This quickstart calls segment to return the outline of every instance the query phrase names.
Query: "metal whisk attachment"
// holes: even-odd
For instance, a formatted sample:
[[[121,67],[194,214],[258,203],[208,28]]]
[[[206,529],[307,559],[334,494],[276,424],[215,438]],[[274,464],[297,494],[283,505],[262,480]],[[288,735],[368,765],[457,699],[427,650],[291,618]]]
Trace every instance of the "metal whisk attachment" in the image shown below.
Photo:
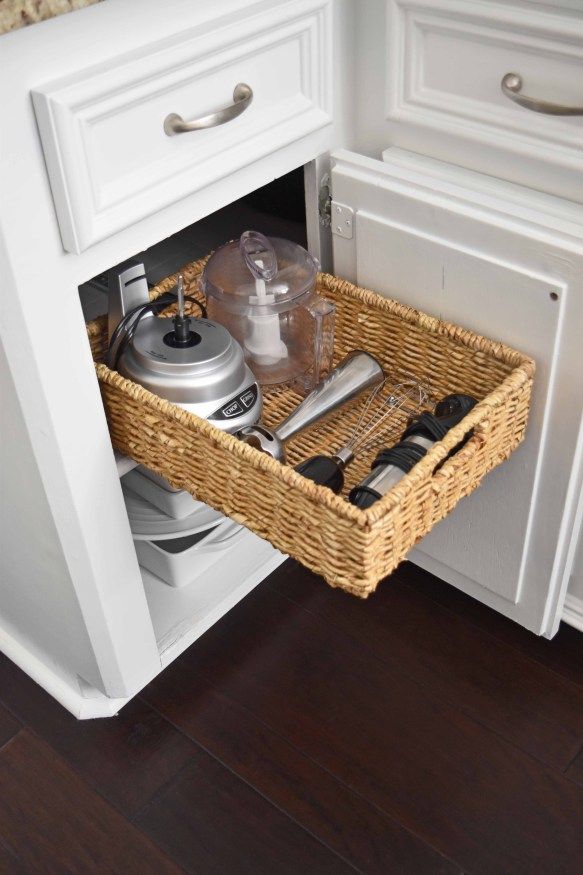
[[[369,451],[380,439],[385,440],[393,428],[397,428],[400,418],[396,418],[397,412],[412,416],[420,412],[430,395],[430,389],[413,378],[395,382],[388,377],[372,391],[364,405],[351,435],[347,443],[331,456],[320,455],[311,457],[295,467],[297,471],[320,485],[326,485],[335,492],[340,492],[344,484],[344,470],[356,456]]]
[[[380,438],[385,439],[393,424],[392,420],[399,411],[409,416],[416,414],[429,398],[429,392],[420,383],[412,379],[394,384],[387,378],[369,395],[350,438],[344,446],[334,454],[334,458],[340,460],[345,468],[355,456],[371,449]]]

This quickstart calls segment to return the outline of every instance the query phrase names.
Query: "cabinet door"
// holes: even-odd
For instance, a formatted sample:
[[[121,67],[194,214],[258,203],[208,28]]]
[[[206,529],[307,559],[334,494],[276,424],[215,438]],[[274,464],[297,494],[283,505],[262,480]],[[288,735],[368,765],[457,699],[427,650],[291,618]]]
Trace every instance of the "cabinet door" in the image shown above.
[[[537,364],[534,397],[526,440],[509,461],[489,475],[480,489],[464,501],[420,543],[410,559],[536,632],[550,636],[557,630],[567,576],[567,557],[577,486],[573,462],[576,453],[581,407],[581,385],[577,363],[578,331],[583,324],[583,251],[580,227],[550,198],[427,159],[400,152],[383,163],[344,151],[333,156],[332,185],[333,256],[335,272],[355,282],[531,354]]]

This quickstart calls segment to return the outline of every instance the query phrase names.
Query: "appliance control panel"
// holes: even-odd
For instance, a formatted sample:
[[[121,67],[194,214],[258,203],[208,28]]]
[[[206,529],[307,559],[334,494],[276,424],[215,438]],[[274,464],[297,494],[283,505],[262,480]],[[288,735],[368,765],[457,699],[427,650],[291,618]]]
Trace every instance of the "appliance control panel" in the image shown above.
[[[210,420],[228,420],[237,418],[243,415],[257,403],[258,395],[258,385],[254,383],[235,396],[230,399],[217,410],[207,417]]]

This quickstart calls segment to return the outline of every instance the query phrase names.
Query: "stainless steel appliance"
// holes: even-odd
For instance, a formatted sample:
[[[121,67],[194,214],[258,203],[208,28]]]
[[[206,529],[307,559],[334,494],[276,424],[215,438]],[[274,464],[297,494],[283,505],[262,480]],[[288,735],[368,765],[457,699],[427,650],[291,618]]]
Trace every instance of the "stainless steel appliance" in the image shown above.
[[[135,264],[116,270],[109,283],[109,364],[123,375],[162,397],[211,422],[222,430],[233,432],[259,421],[262,405],[262,396],[258,383],[245,361],[241,347],[224,326],[206,318],[193,318],[185,315],[182,278],[178,280],[177,292],[179,311],[173,318],[154,315],[169,301],[151,302],[143,264]]]
[[[433,413],[423,412],[409,423],[398,443],[392,447],[384,449],[378,454],[372,465],[371,472],[350,492],[349,499],[351,503],[362,509],[368,508],[383,496],[422,459],[435,443],[443,438],[451,428],[458,424],[477,403],[475,398],[462,394],[451,394],[439,401]],[[452,450],[451,455],[458,450],[461,444]]]
[[[396,427],[395,415],[399,413],[412,416],[419,412],[428,397],[428,390],[414,378],[398,382],[393,379],[388,378],[372,391],[363,408],[348,442],[330,456],[318,455],[308,458],[296,466],[296,470],[304,476],[320,485],[326,486],[338,494],[344,487],[344,470],[355,458],[379,445],[379,441],[390,436]]]
[[[285,462],[284,442],[316,422],[324,418],[367,389],[377,385],[383,381],[384,373],[380,363],[370,354],[361,350],[354,350],[345,357],[316,388],[312,390],[289,416],[274,429],[269,429],[261,424],[244,428],[237,435],[240,439],[280,461]]]

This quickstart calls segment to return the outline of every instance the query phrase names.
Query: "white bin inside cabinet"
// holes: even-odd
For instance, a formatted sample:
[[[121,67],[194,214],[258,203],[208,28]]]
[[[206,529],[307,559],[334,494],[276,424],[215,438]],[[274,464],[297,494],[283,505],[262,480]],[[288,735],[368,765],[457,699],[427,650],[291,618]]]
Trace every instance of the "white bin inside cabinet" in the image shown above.
[[[181,587],[194,584],[204,576],[208,569],[224,557],[226,553],[236,548],[246,532],[241,525],[225,519],[222,523],[208,530],[186,536],[161,540],[135,540],[135,548],[140,565],[159,577],[170,586]]]

